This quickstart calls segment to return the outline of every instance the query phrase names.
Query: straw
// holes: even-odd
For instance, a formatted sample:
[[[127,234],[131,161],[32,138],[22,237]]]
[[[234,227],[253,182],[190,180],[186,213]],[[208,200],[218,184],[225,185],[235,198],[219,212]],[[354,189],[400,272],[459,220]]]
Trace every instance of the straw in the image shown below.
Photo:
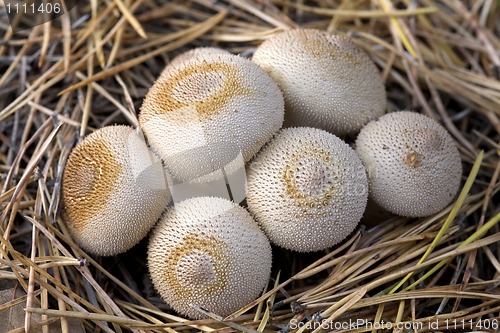
[[[345,332],[405,332],[401,327],[412,327],[419,332],[447,331],[451,322],[464,331],[496,331],[500,314],[500,208],[497,204],[500,190],[500,24],[500,5],[495,1],[419,0],[415,1],[367,0],[274,0],[168,1],[95,0],[78,3],[69,13],[27,30],[33,23],[27,15],[18,15],[12,23],[7,20],[5,2],[0,9],[0,247],[0,290],[13,285],[24,295],[0,303],[0,311],[20,311],[25,323],[10,332],[45,331],[55,323],[64,333],[73,332],[72,318],[76,318],[88,332],[312,332],[328,331]],[[462,192],[450,206],[427,218],[384,217],[377,223],[367,216],[357,230],[338,246],[319,253],[300,254],[274,248],[273,279],[260,297],[225,318],[193,304],[208,319],[194,320],[180,316],[161,300],[153,287],[146,266],[146,239],[129,252],[108,259],[91,256],[74,244],[59,212],[61,179],[70,150],[82,137],[103,126],[116,123],[138,126],[137,116],[145,94],[168,62],[181,52],[199,46],[217,46],[248,57],[262,41],[281,31],[298,27],[316,28],[349,36],[377,64],[386,85],[389,110],[410,109],[435,118],[450,132],[461,154],[464,172]]]

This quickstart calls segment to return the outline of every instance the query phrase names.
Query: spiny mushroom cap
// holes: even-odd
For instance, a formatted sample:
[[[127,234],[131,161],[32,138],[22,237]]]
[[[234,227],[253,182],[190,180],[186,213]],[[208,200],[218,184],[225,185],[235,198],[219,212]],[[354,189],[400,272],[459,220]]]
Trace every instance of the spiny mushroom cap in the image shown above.
[[[185,182],[202,176],[217,170],[236,158],[240,152],[246,162],[263,146],[282,125],[284,114],[284,100],[279,88],[267,74],[251,61],[235,55],[214,52],[206,54],[202,53],[187,60],[171,75],[161,76],[149,91],[143,102],[139,119],[151,147],[164,161],[167,168],[176,179]]]
[[[141,240],[153,226],[168,203],[170,198],[161,162],[148,148],[143,140],[130,126],[109,126],[102,128],[87,136],[72,150],[65,168],[62,187],[63,217],[73,238],[81,247],[94,254],[107,256],[125,252]]]
[[[355,228],[362,216],[367,202],[368,186],[366,175],[361,162],[353,150],[339,138],[323,130],[303,127],[284,129],[267,145],[262,149],[249,166],[247,172],[247,198],[248,208],[273,243],[282,247],[301,252],[318,251],[334,245],[349,235]]]
[[[285,98],[285,126],[309,126],[324,129],[340,136],[357,132],[369,121],[384,114],[386,105],[386,96],[384,84],[376,67],[369,57],[351,42],[348,38],[313,29],[297,29],[274,35],[257,48],[252,60],[263,68],[278,84]]]
[[[219,48],[213,47],[198,47],[182,53],[171,60],[162,72],[161,76],[166,76],[171,74],[175,72],[179,68],[181,64],[190,59],[197,56],[211,53],[216,54],[231,54],[227,51]]]
[[[460,156],[451,136],[439,123],[428,117],[414,112],[402,111],[388,114],[366,125],[359,134],[356,143],[356,151],[363,162],[368,174],[370,186],[370,195],[377,204],[389,211],[399,215],[411,217],[419,217],[431,215],[438,212],[451,203],[459,188],[462,171]]]
[[[227,200],[213,197],[198,197],[183,201],[167,212],[151,235],[148,252],[148,266],[153,283],[163,299],[181,314],[197,319],[205,317],[189,305],[196,305],[222,316],[227,316],[255,299],[259,294],[269,279],[271,266],[271,248],[269,242],[257,224],[245,209]]]

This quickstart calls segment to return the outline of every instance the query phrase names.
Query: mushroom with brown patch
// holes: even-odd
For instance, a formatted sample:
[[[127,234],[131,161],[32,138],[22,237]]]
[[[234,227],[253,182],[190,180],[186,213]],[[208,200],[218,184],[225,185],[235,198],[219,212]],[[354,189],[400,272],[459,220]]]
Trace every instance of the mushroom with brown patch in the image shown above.
[[[90,253],[105,256],[114,255],[128,250],[146,236],[170,201],[170,196],[161,162],[148,148],[146,144],[133,128],[128,126],[108,126],[100,129],[87,136],[71,152],[64,171],[62,186],[63,217],[74,241]]]
[[[282,125],[284,114],[284,103],[282,94],[275,82],[259,67],[249,60],[231,54],[218,52],[199,52],[199,54],[191,56],[172,73],[160,76],[146,96],[142,105],[139,120],[151,147],[163,160],[169,173],[179,182],[187,182],[214,172],[228,164],[240,154],[246,162],[263,146]]]
[[[266,237],[257,224],[245,209],[225,199],[213,197],[196,197],[178,203],[164,215],[151,236],[148,251],[148,266],[153,284],[165,301],[181,314],[197,319],[205,316],[192,307],[195,305],[221,316],[227,316],[255,299],[263,289],[269,279],[271,266],[271,247]]]
[[[273,35],[257,48],[252,60],[264,69],[278,84],[284,95],[286,109],[284,126],[309,126],[323,129],[340,136],[357,133],[368,121],[384,114],[386,105],[386,96],[384,84],[376,67],[369,57],[348,38],[315,29],[296,29]]]
[[[339,138],[323,130],[303,127],[284,129],[262,149],[248,167],[247,194],[248,208],[273,243],[284,248],[302,252],[308,252],[322,250],[339,243],[355,229],[363,214],[367,202],[368,190],[367,178],[362,164],[353,149]]]
[[[369,179],[370,197],[383,208],[395,214],[410,217],[421,217],[435,214],[450,204],[459,189],[462,172],[461,159],[458,151],[451,136],[439,123],[424,115],[414,112],[404,111],[390,113],[369,123],[361,131],[356,142],[356,151],[366,167]]]

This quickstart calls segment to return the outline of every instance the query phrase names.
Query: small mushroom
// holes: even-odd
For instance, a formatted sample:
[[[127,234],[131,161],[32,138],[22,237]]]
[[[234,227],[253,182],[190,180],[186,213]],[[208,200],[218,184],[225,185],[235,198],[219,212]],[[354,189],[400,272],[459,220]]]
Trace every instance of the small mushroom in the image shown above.
[[[384,114],[386,105],[386,96],[384,84],[375,65],[366,54],[353,44],[349,38],[331,34],[327,32],[313,29],[296,29],[274,35],[259,46],[251,59],[263,68],[278,84],[284,95],[286,109],[284,126],[309,126],[323,129],[340,136],[356,133],[369,121]]]
[[[89,252],[97,255],[108,256],[127,251],[146,236],[170,201],[170,194],[167,186],[161,161],[150,151],[141,137],[130,126],[108,126],[100,129],[87,136],[71,152],[63,175],[62,188],[63,218],[75,242]]]
[[[282,94],[276,84],[262,69],[247,59],[230,54],[209,52],[205,54],[201,52],[182,63],[171,75],[160,76],[148,93],[142,105],[139,120],[151,147],[163,160],[169,172],[180,182],[186,182],[214,172],[234,160],[240,153],[247,162],[263,146],[282,125],[284,114],[284,103]]]
[[[370,197],[383,208],[395,214],[410,217],[421,217],[435,214],[451,203],[459,188],[462,174],[462,169],[460,156],[452,138],[449,134],[439,123],[424,115],[408,111],[401,111],[388,114],[366,125],[361,131],[356,142],[356,151],[363,162],[367,171],[370,185]]]
[[[179,313],[195,319],[205,317],[200,313],[191,306],[196,305],[222,316],[227,316],[255,299],[266,285],[270,275],[272,255],[269,242],[257,224],[246,210],[234,203],[224,199],[212,197],[197,197],[180,202],[165,214],[151,235],[148,251],[148,266],[153,284],[163,299]]]
[[[273,243],[284,248],[302,252],[323,250],[340,242],[354,230],[363,215],[367,201],[368,191],[367,178],[362,164],[353,149],[339,138],[323,130],[303,127],[284,129],[262,149],[248,167],[247,194],[248,208]]]

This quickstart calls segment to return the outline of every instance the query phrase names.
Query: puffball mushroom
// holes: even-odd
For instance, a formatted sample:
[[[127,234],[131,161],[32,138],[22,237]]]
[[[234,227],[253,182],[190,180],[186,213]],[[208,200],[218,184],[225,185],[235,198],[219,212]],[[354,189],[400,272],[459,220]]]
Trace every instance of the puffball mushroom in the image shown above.
[[[105,256],[114,255],[128,250],[141,240],[151,229],[170,200],[170,194],[167,186],[161,161],[150,151],[141,137],[130,126],[108,126],[100,129],[87,136],[71,152],[63,175],[62,186],[63,217],[74,241],[90,253]]]
[[[386,96],[384,84],[375,65],[365,53],[352,43],[349,38],[314,29],[296,29],[274,35],[259,46],[251,59],[264,69],[278,84],[284,95],[286,109],[284,126],[309,126],[323,129],[340,136],[356,133],[369,121],[384,114],[386,105]]]
[[[438,212],[451,203],[459,188],[462,172],[460,156],[451,136],[439,123],[424,115],[408,111],[401,111],[388,114],[366,125],[361,131],[356,142],[356,150],[367,170],[370,186],[370,195],[376,203],[386,210],[399,215],[410,217],[421,217],[431,215]]]
[[[272,136],[282,125],[284,114],[284,102],[282,94],[275,82],[259,67],[249,60],[230,54],[213,52],[205,53],[201,52],[181,63],[174,73],[160,76],[146,96],[142,105],[139,120],[151,147],[163,160],[167,169],[178,181],[186,182],[218,170],[232,161],[241,153],[245,161],[249,160]]]
[[[247,172],[247,200],[248,208],[269,238],[272,243],[287,249],[303,252],[323,250],[340,242],[354,230],[363,215],[367,201],[368,191],[367,178],[362,164],[353,149],[339,138],[323,130],[303,127],[284,129],[262,149],[249,166]]]
[[[190,305],[196,305],[222,316],[227,316],[255,299],[263,289],[269,279],[271,266],[271,247],[266,237],[257,224],[245,209],[228,200],[214,197],[197,197],[180,202],[165,214],[151,235],[148,251],[148,266],[153,284],[163,299],[179,313],[195,319],[205,317],[200,313]]]

